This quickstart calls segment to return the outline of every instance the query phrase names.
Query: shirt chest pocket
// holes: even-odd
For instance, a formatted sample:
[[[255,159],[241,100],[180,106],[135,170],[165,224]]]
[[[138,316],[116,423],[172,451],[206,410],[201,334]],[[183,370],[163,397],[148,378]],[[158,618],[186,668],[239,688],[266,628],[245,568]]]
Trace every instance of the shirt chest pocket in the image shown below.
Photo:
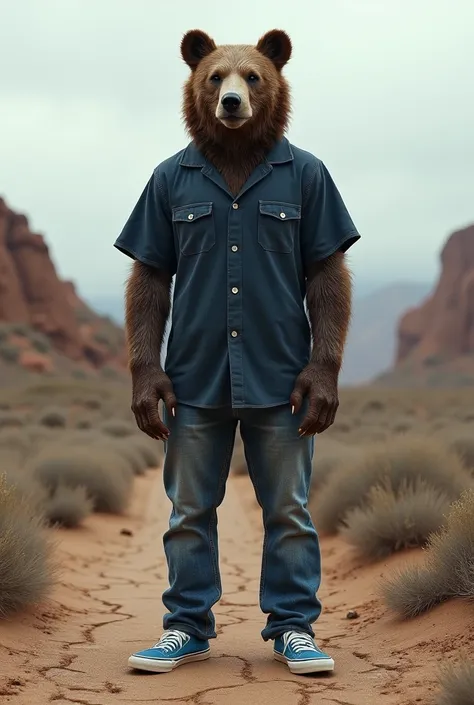
[[[172,208],[173,227],[178,240],[180,252],[184,255],[196,255],[207,252],[215,245],[215,227],[212,202],[201,202]]]
[[[258,229],[258,242],[263,249],[274,252],[283,253],[291,253],[294,248],[294,244],[299,232],[299,226],[301,218],[301,206],[277,201],[260,201],[259,206]]]

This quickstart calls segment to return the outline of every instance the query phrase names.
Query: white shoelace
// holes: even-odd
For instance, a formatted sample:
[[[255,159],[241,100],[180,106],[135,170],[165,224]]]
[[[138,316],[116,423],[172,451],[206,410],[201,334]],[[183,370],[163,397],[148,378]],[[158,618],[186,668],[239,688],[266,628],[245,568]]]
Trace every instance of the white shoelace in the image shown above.
[[[308,649],[312,650],[316,649],[314,641],[310,635],[305,633],[301,633],[294,631],[284,633],[283,638],[284,648],[283,652],[285,652],[288,647],[297,653]]]
[[[161,637],[159,642],[155,644],[153,648],[158,648],[166,652],[180,649],[191,638],[186,634],[178,630],[169,630],[165,631]]]

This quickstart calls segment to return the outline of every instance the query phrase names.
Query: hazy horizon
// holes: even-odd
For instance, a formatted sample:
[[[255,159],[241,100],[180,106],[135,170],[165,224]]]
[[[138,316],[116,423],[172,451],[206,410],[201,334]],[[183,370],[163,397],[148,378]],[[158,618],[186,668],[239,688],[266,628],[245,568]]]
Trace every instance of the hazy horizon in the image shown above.
[[[44,233],[61,276],[75,281],[84,296],[121,295],[130,264],[112,245],[156,164],[187,144],[180,116],[182,84],[189,72],[179,56],[180,37],[188,29],[199,26],[221,43],[255,43],[261,34],[275,26],[289,31],[295,51],[285,71],[293,90],[293,117],[288,138],[321,158],[330,170],[363,237],[348,256],[357,282],[384,282],[394,280],[432,281],[438,273],[440,249],[449,233],[474,221],[472,183],[474,104],[472,85],[474,3],[420,0],[415,4],[406,0],[382,6],[373,0],[318,2],[299,2],[297,11],[288,12],[288,3],[265,0],[258,4],[242,0],[231,18],[219,3],[185,1],[162,9],[150,0],[93,2],[89,0],[18,0],[3,7],[2,72],[0,123],[1,193],[12,208],[27,213],[33,229]]]

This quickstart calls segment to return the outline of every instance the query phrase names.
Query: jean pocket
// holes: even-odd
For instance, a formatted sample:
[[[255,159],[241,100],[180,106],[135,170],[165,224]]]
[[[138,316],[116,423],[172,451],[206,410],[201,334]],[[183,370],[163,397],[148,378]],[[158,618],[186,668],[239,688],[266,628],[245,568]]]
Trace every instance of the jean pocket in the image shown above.
[[[180,251],[183,255],[195,255],[207,252],[215,245],[215,226],[213,214],[213,202],[201,202],[172,208],[172,214],[173,226],[178,240]]]
[[[294,248],[294,243],[299,231],[299,225],[301,218],[301,206],[277,201],[259,201],[259,208],[258,233],[258,241],[262,248],[268,251],[283,253],[291,253]]]

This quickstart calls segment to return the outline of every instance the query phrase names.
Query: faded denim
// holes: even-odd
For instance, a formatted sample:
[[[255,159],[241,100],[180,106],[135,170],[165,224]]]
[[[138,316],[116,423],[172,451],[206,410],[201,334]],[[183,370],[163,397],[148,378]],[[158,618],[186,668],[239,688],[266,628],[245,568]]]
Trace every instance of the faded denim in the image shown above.
[[[164,619],[164,629],[176,628],[203,639],[215,638],[215,621],[212,610],[222,593],[218,556],[217,518],[216,509],[223,501],[237,426],[239,422],[251,479],[263,514],[265,532],[259,600],[261,609],[268,617],[262,636],[264,640],[272,639],[288,630],[298,630],[314,635],[312,625],[320,615],[321,605],[317,597],[321,574],[320,550],[318,537],[307,508],[314,441],[313,437],[299,438],[298,431],[305,409],[293,416],[289,404],[263,409],[204,409],[180,404],[174,418],[167,415],[166,422],[170,429],[170,436],[167,442],[164,469],[165,490],[173,505],[169,527],[164,536],[164,546],[169,568],[169,589],[163,594],[163,601],[168,611]]]

